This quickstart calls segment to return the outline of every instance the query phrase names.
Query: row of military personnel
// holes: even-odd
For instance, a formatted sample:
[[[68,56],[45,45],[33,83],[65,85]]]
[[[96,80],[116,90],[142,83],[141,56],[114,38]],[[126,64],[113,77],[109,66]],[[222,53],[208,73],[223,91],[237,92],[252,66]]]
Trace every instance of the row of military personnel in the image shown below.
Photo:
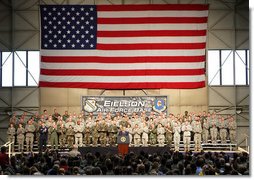
[[[99,142],[101,146],[105,146],[108,144],[112,146],[116,145],[117,134],[121,128],[129,132],[130,142],[135,146],[143,146],[154,145],[165,146],[165,144],[171,148],[171,145],[174,140],[174,150],[179,151],[180,140],[183,140],[185,151],[189,151],[191,138],[195,143],[195,151],[201,151],[201,142],[208,143],[209,138],[213,144],[217,144],[218,136],[222,143],[225,144],[228,136],[232,144],[236,142],[236,132],[237,126],[233,116],[228,116],[226,120],[221,116],[217,116],[214,112],[211,116],[210,113],[196,114],[186,114],[183,116],[175,116],[171,114],[167,117],[162,113],[158,115],[151,113],[150,116],[144,116],[144,112],[140,115],[136,114],[129,116],[125,114],[122,116],[118,115],[111,117],[109,113],[105,118],[102,114],[95,116],[91,114],[85,117],[81,114],[74,119],[69,116],[66,119],[59,115],[53,121],[53,116],[49,115],[45,118],[45,112],[40,119],[30,118],[27,123],[15,122],[11,119],[10,127],[8,129],[8,140],[18,144],[18,151],[23,151],[24,147],[24,141],[26,141],[26,151],[32,151],[35,138],[39,144],[39,150],[43,151],[48,144],[53,148],[58,149],[58,147],[65,148],[67,143],[67,147],[72,147],[74,143],[80,146],[88,146],[90,145],[97,146]],[[14,146],[12,146],[12,151],[14,151]]]

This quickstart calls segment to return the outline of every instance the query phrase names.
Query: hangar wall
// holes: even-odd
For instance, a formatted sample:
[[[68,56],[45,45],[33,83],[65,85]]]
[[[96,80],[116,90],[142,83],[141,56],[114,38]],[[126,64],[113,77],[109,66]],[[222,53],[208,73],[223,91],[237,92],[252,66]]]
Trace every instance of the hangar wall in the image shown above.
[[[39,37],[40,33],[39,28],[39,14],[38,12],[39,4],[145,4],[157,4],[178,3],[185,4],[206,3],[210,4],[209,11],[208,32],[207,49],[249,49],[249,9],[247,0],[10,0],[2,0],[0,3],[0,51],[31,50],[39,50]],[[0,88],[0,129],[6,130],[9,117],[8,113],[15,111],[23,111],[32,112],[38,110],[48,109],[50,114],[55,106],[61,114],[66,109],[71,112],[76,111],[80,111],[80,96],[85,95],[169,95],[169,111],[175,113],[181,113],[186,110],[193,111],[198,111],[207,110],[211,111],[215,110],[223,114],[236,114],[237,119],[239,126],[240,132],[248,132],[249,128],[249,86],[240,87],[232,86],[222,86],[214,87],[208,86],[205,88],[190,90],[172,90],[168,89],[137,91],[132,90],[120,91],[110,91],[87,89],[65,89],[43,88]],[[5,131],[0,131],[1,142],[5,141]],[[240,114],[235,113],[237,108],[242,110]],[[239,143],[243,140],[244,136],[239,136]],[[243,102],[240,98],[244,98]],[[243,135],[243,133],[238,134]]]

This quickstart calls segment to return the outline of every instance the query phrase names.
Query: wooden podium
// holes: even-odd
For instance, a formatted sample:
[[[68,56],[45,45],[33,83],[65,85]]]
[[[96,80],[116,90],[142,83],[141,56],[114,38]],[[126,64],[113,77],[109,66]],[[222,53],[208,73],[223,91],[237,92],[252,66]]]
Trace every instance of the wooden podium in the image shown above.
[[[125,131],[120,131],[118,134],[117,139],[118,149],[118,153],[124,156],[125,155],[128,153],[129,145],[130,141],[129,136],[129,132]]]

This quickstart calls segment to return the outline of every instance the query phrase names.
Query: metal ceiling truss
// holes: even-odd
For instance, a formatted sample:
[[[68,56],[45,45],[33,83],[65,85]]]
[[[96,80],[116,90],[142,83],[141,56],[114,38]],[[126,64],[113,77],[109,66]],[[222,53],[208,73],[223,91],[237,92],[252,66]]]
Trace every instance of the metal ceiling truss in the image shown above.
[[[14,105],[14,107],[18,105],[26,99],[32,94],[38,90],[36,87],[35,89],[34,89],[25,96],[19,101]]]
[[[8,115],[8,116],[4,117],[6,118],[0,119],[0,123],[3,122],[8,121],[9,123],[9,117],[10,119],[9,115],[7,113],[5,114]]]
[[[209,109],[212,110],[216,109],[217,114],[218,113],[226,110],[234,110],[236,111],[238,109],[245,109],[245,108],[249,110],[249,105],[239,105],[250,96],[248,95],[250,94],[248,94],[241,99],[237,102],[234,103],[236,104],[234,104],[227,99],[229,98],[227,98],[222,94],[216,90],[212,87],[209,88],[212,90],[223,99],[232,105],[230,106],[209,106]],[[239,114],[236,114],[242,117],[247,120],[250,120],[245,117],[244,117]],[[236,100],[236,97],[235,98]]]
[[[0,97],[0,100],[5,104],[8,106],[10,106],[10,104],[9,104],[4,100]]]
[[[243,15],[236,11],[237,6],[241,4],[246,3],[246,1],[230,1],[222,0],[224,1],[218,0],[217,1],[224,4],[230,11],[217,20],[212,26],[210,26],[208,30],[211,35],[222,43],[228,48],[232,50],[231,53],[233,52],[233,59],[234,67],[233,71],[234,79],[233,79],[234,84],[232,88],[235,98],[234,102],[230,102],[232,101],[226,97],[221,93],[217,90],[211,86],[208,86],[209,90],[211,90],[217,94],[217,95],[230,104],[231,105],[227,105],[224,103],[225,105],[222,104],[220,107],[216,106],[210,106],[210,103],[208,109],[211,110],[215,110],[220,113],[224,111],[231,110],[235,113],[230,115],[233,116],[237,119],[237,117],[241,117],[243,119],[247,121],[249,121],[249,117],[245,117],[240,113],[236,113],[237,109],[243,109],[247,107],[248,111],[249,110],[249,106],[244,105],[240,105],[243,101],[249,97],[249,94],[248,94],[240,100],[237,100],[237,87],[235,84],[235,54],[235,50],[245,43],[245,42],[249,40],[246,38],[242,40],[242,42],[237,45],[236,46],[236,41],[237,35],[239,36],[236,32],[239,30],[243,30],[241,29],[237,29],[236,26],[236,17],[237,15],[241,17],[245,20],[248,20]],[[232,43],[230,46],[225,40],[227,39],[224,39],[218,36],[215,32],[218,31],[222,31],[227,29],[214,29],[218,23],[219,24],[220,23],[233,11],[233,18],[232,16],[233,23],[233,27],[232,29],[228,29],[226,30],[232,31]],[[218,73],[221,69],[223,65],[227,60],[228,56],[220,67],[216,74],[215,75],[212,80],[213,80]],[[223,89],[223,85],[219,88]],[[242,128],[248,128],[248,126],[244,127]],[[239,142],[241,142],[241,139],[239,139]],[[237,144],[241,146],[241,143]],[[223,62],[222,58],[221,61]],[[248,31],[248,29],[245,30]]]
[[[11,5],[11,1],[8,1],[0,0],[0,3],[4,5],[5,7],[10,8],[11,8],[12,4]]]

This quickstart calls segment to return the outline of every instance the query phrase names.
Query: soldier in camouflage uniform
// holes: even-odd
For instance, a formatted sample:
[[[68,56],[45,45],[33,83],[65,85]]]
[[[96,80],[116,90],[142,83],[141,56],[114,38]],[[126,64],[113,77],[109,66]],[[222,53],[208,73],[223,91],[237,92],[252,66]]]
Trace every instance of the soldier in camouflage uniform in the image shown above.
[[[171,123],[172,122],[168,122],[165,127],[165,139],[166,143],[170,150],[170,147],[171,149],[173,134],[172,136],[173,130]]]
[[[99,122],[97,119],[96,122],[94,126],[92,128],[92,139],[93,143],[92,141],[93,145],[93,146],[97,146],[98,142],[99,134],[98,129],[99,131]]]
[[[35,121],[34,119],[33,124],[35,127],[35,138],[38,144],[39,142],[39,138],[40,136],[39,129],[41,125],[41,121],[39,120],[40,121]]]
[[[207,115],[206,111],[203,111],[203,115],[200,111],[200,115],[201,123],[204,124],[204,121],[207,119]]]
[[[52,116],[50,114],[48,117],[48,120],[45,121],[45,124],[48,129],[53,125],[54,121],[52,120]]]
[[[11,145],[11,149],[13,153],[14,151],[15,138],[16,130],[13,123],[11,123],[7,131],[8,136],[8,140],[9,142],[13,142]]]
[[[148,144],[148,136],[149,130],[147,126],[147,123],[145,122],[144,121],[143,126],[142,131],[143,129],[142,136],[142,143],[144,147],[145,145],[145,148]]]
[[[48,130],[52,127],[54,122],[51,115],[49,115],[48,118],[49,119],[45,121],[45,125],[48,129]],[[48,141],[47,139],[48,145],[51,145],[50,136],[49,134],[48,136]]]
[[[55,122],[49,129],[49,133],[50,139],[51,149],[55,149],[58,150],[58,141],[57,126]]]
[[[182,125],[183,139],[184,147],[184,151],[186,152],[190,151],[190,147],[191,135],[192,127],[187,119],[185,119],[185,121]]]
[[[195,150],[196,151],[201,151],[201,137],[202,129],[202,125],[200,121],[200,117],[198,116],[196,116],[195,119],[196,120],[192,122],[192,130],[194,133]]]
[[[221,117],[219,123],[218,124],[220,131],[219,130],[221,142],[222,144],[226,144],[227,133],[227,129],[228,127],[227,122],[223,119],[225,118]]]
[[[19,152],[23,152],[24,146],[24,142],[25,138],[24,133],[25,135],[25,129],[24,129],[22,124],[20,123],[18,128],[17,129],[17,135],[18,149]]]
[[[64,125],[65,124],[62,124],[58,126],[57,130],[59,137],[59,142],[60,148],[65,148],[66,140],[66,129]]]
[[[70,125],[73,127],[75,126],[75,124],[72,120],[72,118],[67,118],[67,122],[65,123],[65,127],[67,130]]]
[[[189,116],[188,111],[185,111],[184,115],[183,116],[184,120],[186,118],[187,120]]]
[[[76,125],[74,126],[75,138],[75,144],[78,146],[82,147],[83,143],[83,134],[84,128],[83,124],[81,124],[80,120],[78,120]]]
[[[217,126],[217,120],[214,115],[214,119],[213,117],[210,121],[210,130],[211,140],[212,144],[216,144],[217,142],[218,131]]]
[[[151,125],[149,129],[150,132],[149,137],[151,146],[152,145],[156,145],[157,141],[157,129],[154,124],[155,123],[151,123]]]
[[[209,124],[207,119],[205,118],[203,122],[203,130],[202,135],[203,143],[208,143],[209,131]]]
[[[64,122],[66,122],[69,117],[69,116],[67,109],[62,117]]]
[[[28,152],[30,148],[30,151],[33,151],[34,135],[35,130],[36,130],[33,124],[32,125],[32,120],[29,120],[28,123],[25,128],[26,134],[26,148]]]
[[[100,125],[99,123],[99,128],[98,130],[99,134],[99,138],[101,146],[104,147],[106,146],[107,142],[107,135],[108,127],[104,119],[102,119]]]
[[[140,144],[141,135],[141,131],[138,125],[139,124],[136,124],[133,130],[134,138],[134,146],[139,146]]]
[[[85,127],[84,128],[84,142],[86,146],[89,146],[91,143],[91,123],[86,123]]]
[[[165,135],[165,130],[161,123],[159,123],[157,129],[157,137],[158,145],[159,147],[163,147],[164,145],[165,140],[165,136],[164,133]]]
[[[121,127],[127,127],[129,123],[129,121],[128,123],[129,118],[127,114],[124,114],[124,118],[123,116],[122,120],[120,120],[119,125]]]
[[[40,116],[38,112],[36,112],[33,116],[34,121],[37,122],[40,120]]]
[[[109,143],[111,146],[115,146],[116,142],[117,134],[118,130],[115,119],[112,123],[113,124],[110,124],[108,128],[109,138]]]
[[[129,123],[126,129],[127,132],[129,132],[129,135],[130,145],[134,144],[132,143],[133,137],[133,130],[130,124]]]
[[[75,124],[72,120],[72,117],[68,117],[66,121],[67,121],[64,126],[65,126],[66,132],[66,137],[67,143],[69,148],[72,148],[74,143],[74,133],[75,135],[74,128]],[[68,137],[67,133],[68,131],[70,135]],[[70,131],[69,128],[69,127],[71,127]]]
[[[181,136],[180,137],[181,129],[181,125],[180,121],[176,121],[172,124],[174,124],[173,128],[174,136],[174,151],[179,151],[179,148]]]
[[[68,128],[67,127],[66,135],[68,146],[69,148],[73,148],[74,140],[74,135],[75,133],[73,128],[71,124],[70,124]]]
[[[59,115],[57,122],[56,123],[59,128],[63,123],[64,127],[66,122],[62,120],[64,119],[60,116]]]
[[[230,117],[229,120],[228,126],[229,132],[230,142],[232,143],[236,143],[236,132],[237,126],[236,122],[233,117]]]
[[[56,122],[57,121],[59,116],[61,116],[57,111],[57,109],[54,109],[54,113],[52,115],[53,122],[54,120]]]

